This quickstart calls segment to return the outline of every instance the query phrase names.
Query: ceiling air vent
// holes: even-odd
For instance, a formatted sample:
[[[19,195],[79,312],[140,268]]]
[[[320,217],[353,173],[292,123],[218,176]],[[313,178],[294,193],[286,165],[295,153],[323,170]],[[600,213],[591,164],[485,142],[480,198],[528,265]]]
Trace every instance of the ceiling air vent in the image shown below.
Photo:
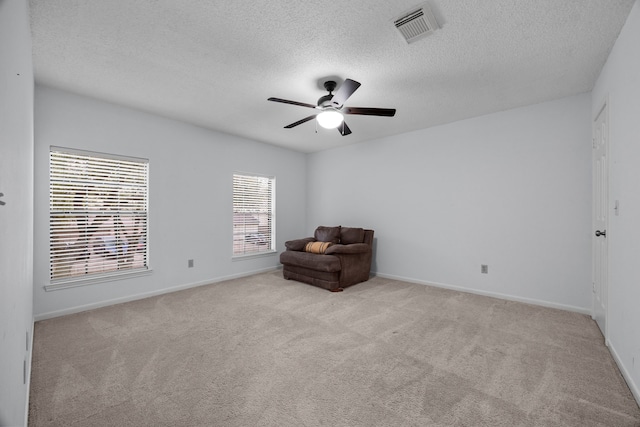
[[[436,30],[440,28],[435,18],[427,3],[398,18],[394,22],[395,25],[407,42],[407,43],[411,43],[434,32]]]

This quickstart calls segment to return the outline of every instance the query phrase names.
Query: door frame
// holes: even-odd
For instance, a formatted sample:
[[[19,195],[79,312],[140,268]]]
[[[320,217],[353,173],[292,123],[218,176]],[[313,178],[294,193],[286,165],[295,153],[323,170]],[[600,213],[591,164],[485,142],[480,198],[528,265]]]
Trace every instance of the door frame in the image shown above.
[[[609,95],[607,94],[602,101],[598,110],[592,121],[592,183],[595,183],[596,175],[596,171],[594,165],[596,125],[601,114],[606,114],[605,140],[606,148],[605,160],[606,180],[606,188],[607,199],[605,202],[606,207],[605,230],[607,230],[607,234],[605,238],[606,252],[606,272],[604,280],[606,281],[604,300],[604,319],[605,327],[603,333],[605,345],[609,347],[609,324],[610,268],[610,246],[609,242],[611,237],[610,226],[610,211],[609,207],[610,203],[611,188],[610,179],[610,156],[611,150],[610,127],[610,108],[611,108]],[[595,215],[595,207],[596,201],[595,194],[596,188],[594,184],[592,191],[592,222],[591,233],[592,249],[592,311],[591,316],[595,321],[596,299],[595,277],[596,273],[595,249],[597,237],[595,235],[596,226]]]

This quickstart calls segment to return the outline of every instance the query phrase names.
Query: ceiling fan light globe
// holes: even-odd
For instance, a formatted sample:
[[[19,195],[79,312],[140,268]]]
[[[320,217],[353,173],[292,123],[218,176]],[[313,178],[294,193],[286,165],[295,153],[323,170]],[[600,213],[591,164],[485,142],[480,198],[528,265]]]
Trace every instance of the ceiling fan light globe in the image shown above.
[[[317,115],[316,118],[317,121],[320,126],[327,129],[334,129],[338,127],[343,121],[343,116],[340,112],[333,110],[327,110],[329,111],[324,111]]]

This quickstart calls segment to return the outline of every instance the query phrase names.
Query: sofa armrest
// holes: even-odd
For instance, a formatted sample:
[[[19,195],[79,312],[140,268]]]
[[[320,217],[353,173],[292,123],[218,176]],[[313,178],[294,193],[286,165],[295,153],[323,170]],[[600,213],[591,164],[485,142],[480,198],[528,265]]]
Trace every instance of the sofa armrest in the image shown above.
[[[355,254],[366,253],[371,250],[371,246],[364,243],[356,243],[352,244],[346,244],[348,245],[336,244],[331,246],[327,249],[325,253],[326,255],[335,254]]]
[[[306,244],[310,242],[314,242],[316,239],[312,237],[308,237],[306,238],[298,239],[287,241],[285,242],[285,246],[286,250],[293,251],[304,251]]]

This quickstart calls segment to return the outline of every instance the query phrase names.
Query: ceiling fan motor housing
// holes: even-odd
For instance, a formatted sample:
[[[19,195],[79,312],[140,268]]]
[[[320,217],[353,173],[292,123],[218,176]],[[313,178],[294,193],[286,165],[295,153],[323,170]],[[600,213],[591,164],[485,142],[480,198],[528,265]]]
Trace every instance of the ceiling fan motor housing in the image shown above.
[[[331,102],[330,102],[333,97],[332,93],[335,89],[337,85],[336,81],[329,80],[323,83],[325,89],[330,93],[327,95],[325,95],[319,98],[317,104],[320,107],[325,107],[332,106]]]
[[[337,84],[336,82],[332,80],[328,80],[323,84],[326,90],[330,92],[333,92],[337,86]]]

